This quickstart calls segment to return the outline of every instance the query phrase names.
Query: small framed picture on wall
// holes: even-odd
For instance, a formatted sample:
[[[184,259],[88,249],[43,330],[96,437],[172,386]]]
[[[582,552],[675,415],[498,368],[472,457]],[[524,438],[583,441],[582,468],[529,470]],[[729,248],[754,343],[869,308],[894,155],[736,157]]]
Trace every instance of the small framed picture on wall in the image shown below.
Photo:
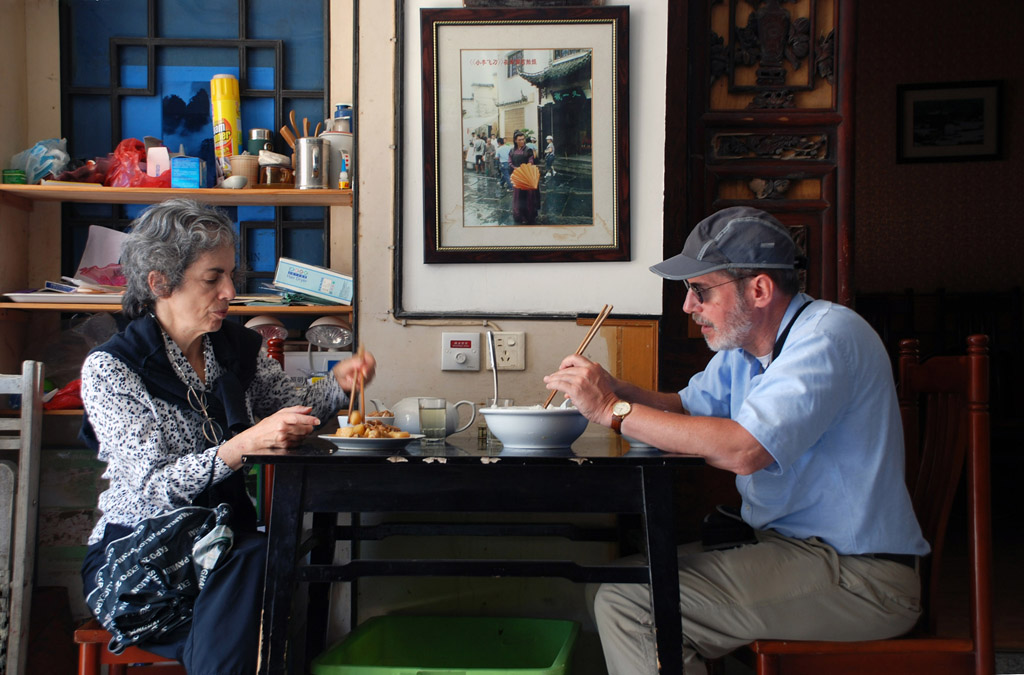
[[[897,162],[918,162],[989,160],[1001,158],[1001,117],[1002,81],[976,81],[968,82],[914,84],[898,85]]]

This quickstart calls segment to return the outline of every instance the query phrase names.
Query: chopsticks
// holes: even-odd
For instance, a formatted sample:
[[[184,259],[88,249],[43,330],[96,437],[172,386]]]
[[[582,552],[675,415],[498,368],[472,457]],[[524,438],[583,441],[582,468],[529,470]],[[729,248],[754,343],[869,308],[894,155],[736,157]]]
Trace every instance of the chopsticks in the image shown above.
[[[359,410],[362,411],[365,419],[365,384],[361,369],[356,374],[354,379],[353,388],[350,394],[350,401],[348,411],[348,417],[351,418],[356,397],[357,391],[360,402]],[[361,356],[365,350],[361,344],[356,353]]]
[[[593,324],[574,354],[581,355],[585,350],[590,342],[597,333],[601,326],[612,310],[613,306],[606,303],[598,314]],[[541,408],[546,409],[553,399],[557,391],[553,389]]]

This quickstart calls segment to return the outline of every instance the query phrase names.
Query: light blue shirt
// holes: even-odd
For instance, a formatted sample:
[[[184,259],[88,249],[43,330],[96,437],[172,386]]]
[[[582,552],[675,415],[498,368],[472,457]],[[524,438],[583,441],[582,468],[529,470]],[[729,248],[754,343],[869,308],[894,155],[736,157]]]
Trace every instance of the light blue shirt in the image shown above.
[[[866,321],[849,308],[817,299],[795,321],[779,356],[765,370],[754,356],[739,348],[717,353],[704,371],[695,375],[680,393],[682,404],[691,414],[734,419],[759,441],[776,461],[750,476],[737,476],[736,484],[743,501],[742,517],[754,528],[775,530],[786,536],[803,539],[818,537],[842,554],[888,553],[925,555],[930,549],[920,530],[904,480],[904,448],[901,421],[890,362],[880,338]],[[792,300],[780,325],[780,332],[809,297],[801,294]]]

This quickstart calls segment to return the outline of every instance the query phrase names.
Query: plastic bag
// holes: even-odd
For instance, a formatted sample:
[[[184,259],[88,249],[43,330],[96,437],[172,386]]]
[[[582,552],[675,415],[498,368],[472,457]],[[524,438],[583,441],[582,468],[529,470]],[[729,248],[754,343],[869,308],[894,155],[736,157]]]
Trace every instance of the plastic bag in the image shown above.
[[[133,137],[120,141],[113,154],[108,172],[103,184],[110,187],[142,187],[146,188],[171,187],[171,173],[169,169],[156,177],[151,177],[146,174],[146,150],[143,142]]]
[[[48,401],[43,404],[43,410],[79,409],[83,408],[83,402],[81,396],[81,379],[75,379],[67,385],[56,392]]]
[[[27,184],[37,184],[44,178],[50,175],[55,176],[62,172],[69,162],[69,156],[66,151],[66,139],[51,138],[37,142],[34,146],[13,156],[10,168],[24,170]]]

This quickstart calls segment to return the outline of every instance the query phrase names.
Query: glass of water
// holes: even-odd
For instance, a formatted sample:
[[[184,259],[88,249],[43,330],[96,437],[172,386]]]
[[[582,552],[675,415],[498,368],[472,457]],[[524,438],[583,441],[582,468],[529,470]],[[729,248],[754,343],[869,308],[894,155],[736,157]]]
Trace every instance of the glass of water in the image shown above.
[[[446,413],[447,403],[445,398],[422,397],[418,399],[419,409],[420,432],[425,436],[420,442],[430,444],[444,444],[446,436]]]
[[[486,398],[485,407],[490,408],[497,408],[510,407],[514,406],[514,400],[510,398]],[[486,441],[488,445],[501,445],[500,440],[495,437],[488,427],[487,432]]]

